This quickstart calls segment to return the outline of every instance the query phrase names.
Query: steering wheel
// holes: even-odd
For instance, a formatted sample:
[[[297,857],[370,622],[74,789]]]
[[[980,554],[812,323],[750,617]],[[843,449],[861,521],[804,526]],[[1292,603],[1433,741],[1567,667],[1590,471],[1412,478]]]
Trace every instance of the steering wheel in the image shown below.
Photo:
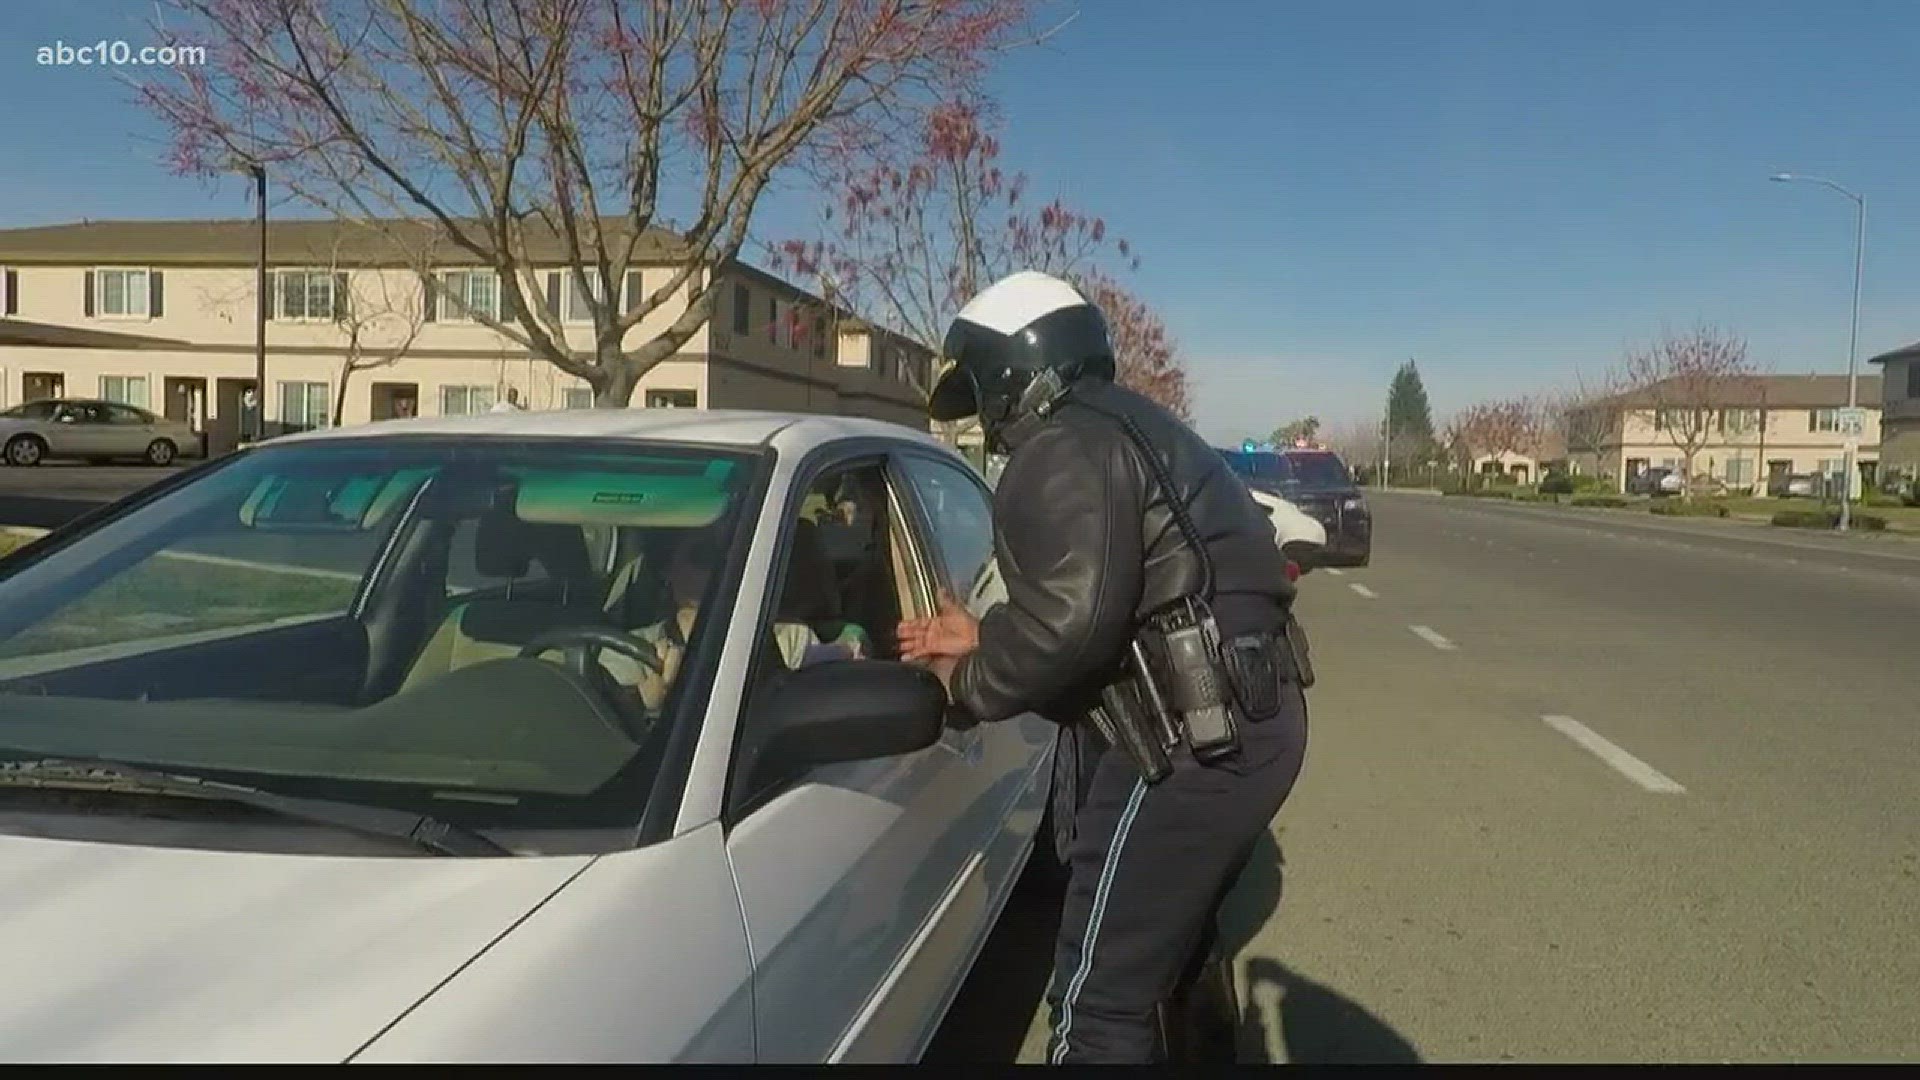
[[[518,651],[519,658],[531,659],[556,650],[564,651],[567,666],[589,683],[600,696],[624,717],[644,716],[645,709],[634,704],[635,695],[616,681],[597,663],[600,650],[606,649],[631,659],[664,679],[665,665],[658,653],[649,643],[610,627],[583,624],[551,629],[537,634]]]

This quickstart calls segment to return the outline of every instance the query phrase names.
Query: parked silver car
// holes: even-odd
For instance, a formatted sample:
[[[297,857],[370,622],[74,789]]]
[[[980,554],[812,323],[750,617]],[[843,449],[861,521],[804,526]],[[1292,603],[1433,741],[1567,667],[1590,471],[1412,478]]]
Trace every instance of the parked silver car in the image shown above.
[[[138,459],[157,466],[171,465],[177,457],[198,457],[203,449],[200,436],[186,423],[165,418],[136,407],[102,400],[57,398],[28,402],[0,412],[0,459],[13,466],[36,466],[46,460],[62,458],[91,460]]]
[[[934,676],[893,658],[899,619],[931,610],[942,588],[986,606],[1005,596],[992,570],[989,491],[963,460],[928,437],[880,421],[766,414],[585,410],[401,421],[287,436],[218,462],[0,559],[0,946],[27,978],[0,1002],[0,1057],[10,1061],[617,1062],[912,1062],[927,1046],[1029,856],[1048,796],[1053,729],[1037,717],[953,727]]]

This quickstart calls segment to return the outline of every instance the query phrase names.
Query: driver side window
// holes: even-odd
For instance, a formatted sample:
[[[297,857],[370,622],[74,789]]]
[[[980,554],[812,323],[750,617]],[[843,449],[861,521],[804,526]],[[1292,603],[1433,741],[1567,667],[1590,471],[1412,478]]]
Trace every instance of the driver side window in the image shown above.
[[[991,497],[969,473],[956,466],[917,455],[904,458],[902,466],[932,527],[939,548],[937,564],[944,576],[941,585],[977,611],[981,601],[992,601],[994,546]]]
[[[884,465],[879,461],[828,470],[808,485],[784,531],[773,569],[778,576],[753,662],[741,717],[731,802],[736,806],[756,804],[797,779],[797,774],[775,762],[761,761],[762,727],[770,718],[756,712],[755,703],[779,686],[789,672],[821,662],[897,658],[896,630],[904,614],[919,610],[911,580],[902,576],[906,561]]]

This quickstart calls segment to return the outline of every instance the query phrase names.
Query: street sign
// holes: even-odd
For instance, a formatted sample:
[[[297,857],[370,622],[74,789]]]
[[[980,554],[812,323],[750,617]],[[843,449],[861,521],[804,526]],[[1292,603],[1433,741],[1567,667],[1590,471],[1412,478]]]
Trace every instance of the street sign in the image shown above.
[[[1864,433],[1865,410],[1860,408],[1843,408],[1838,411],[1839,424],[1841,432],[1851,440],[1856,440]]]

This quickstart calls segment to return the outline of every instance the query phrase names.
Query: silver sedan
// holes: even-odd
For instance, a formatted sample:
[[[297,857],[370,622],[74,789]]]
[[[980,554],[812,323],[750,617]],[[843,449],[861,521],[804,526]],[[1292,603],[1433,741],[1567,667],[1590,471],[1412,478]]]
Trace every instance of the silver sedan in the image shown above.
[[[1052,728],[1037,717],[956,727],[934,676],[897,658],[895,628],[949,590],[986,606],[1005,596],[991,567],[990,492],[966,462],[926,436],[884,422],[774,414],[589,410],[398,421],[278,438],[0,560],[0,910],[0,947],[28,978],[0,1002],[0,1059],[27,1062],[914,1062],[927,1046],[1029,857],[1049,793]]]
[[[34,466],[54,457],[91,460],[138,459],[159,467],[171,464],[177,457],[201,455],[201,439],[188,425],[121,403],[87,399],[43,399],[0,411],[0,457],[10,466]]]

